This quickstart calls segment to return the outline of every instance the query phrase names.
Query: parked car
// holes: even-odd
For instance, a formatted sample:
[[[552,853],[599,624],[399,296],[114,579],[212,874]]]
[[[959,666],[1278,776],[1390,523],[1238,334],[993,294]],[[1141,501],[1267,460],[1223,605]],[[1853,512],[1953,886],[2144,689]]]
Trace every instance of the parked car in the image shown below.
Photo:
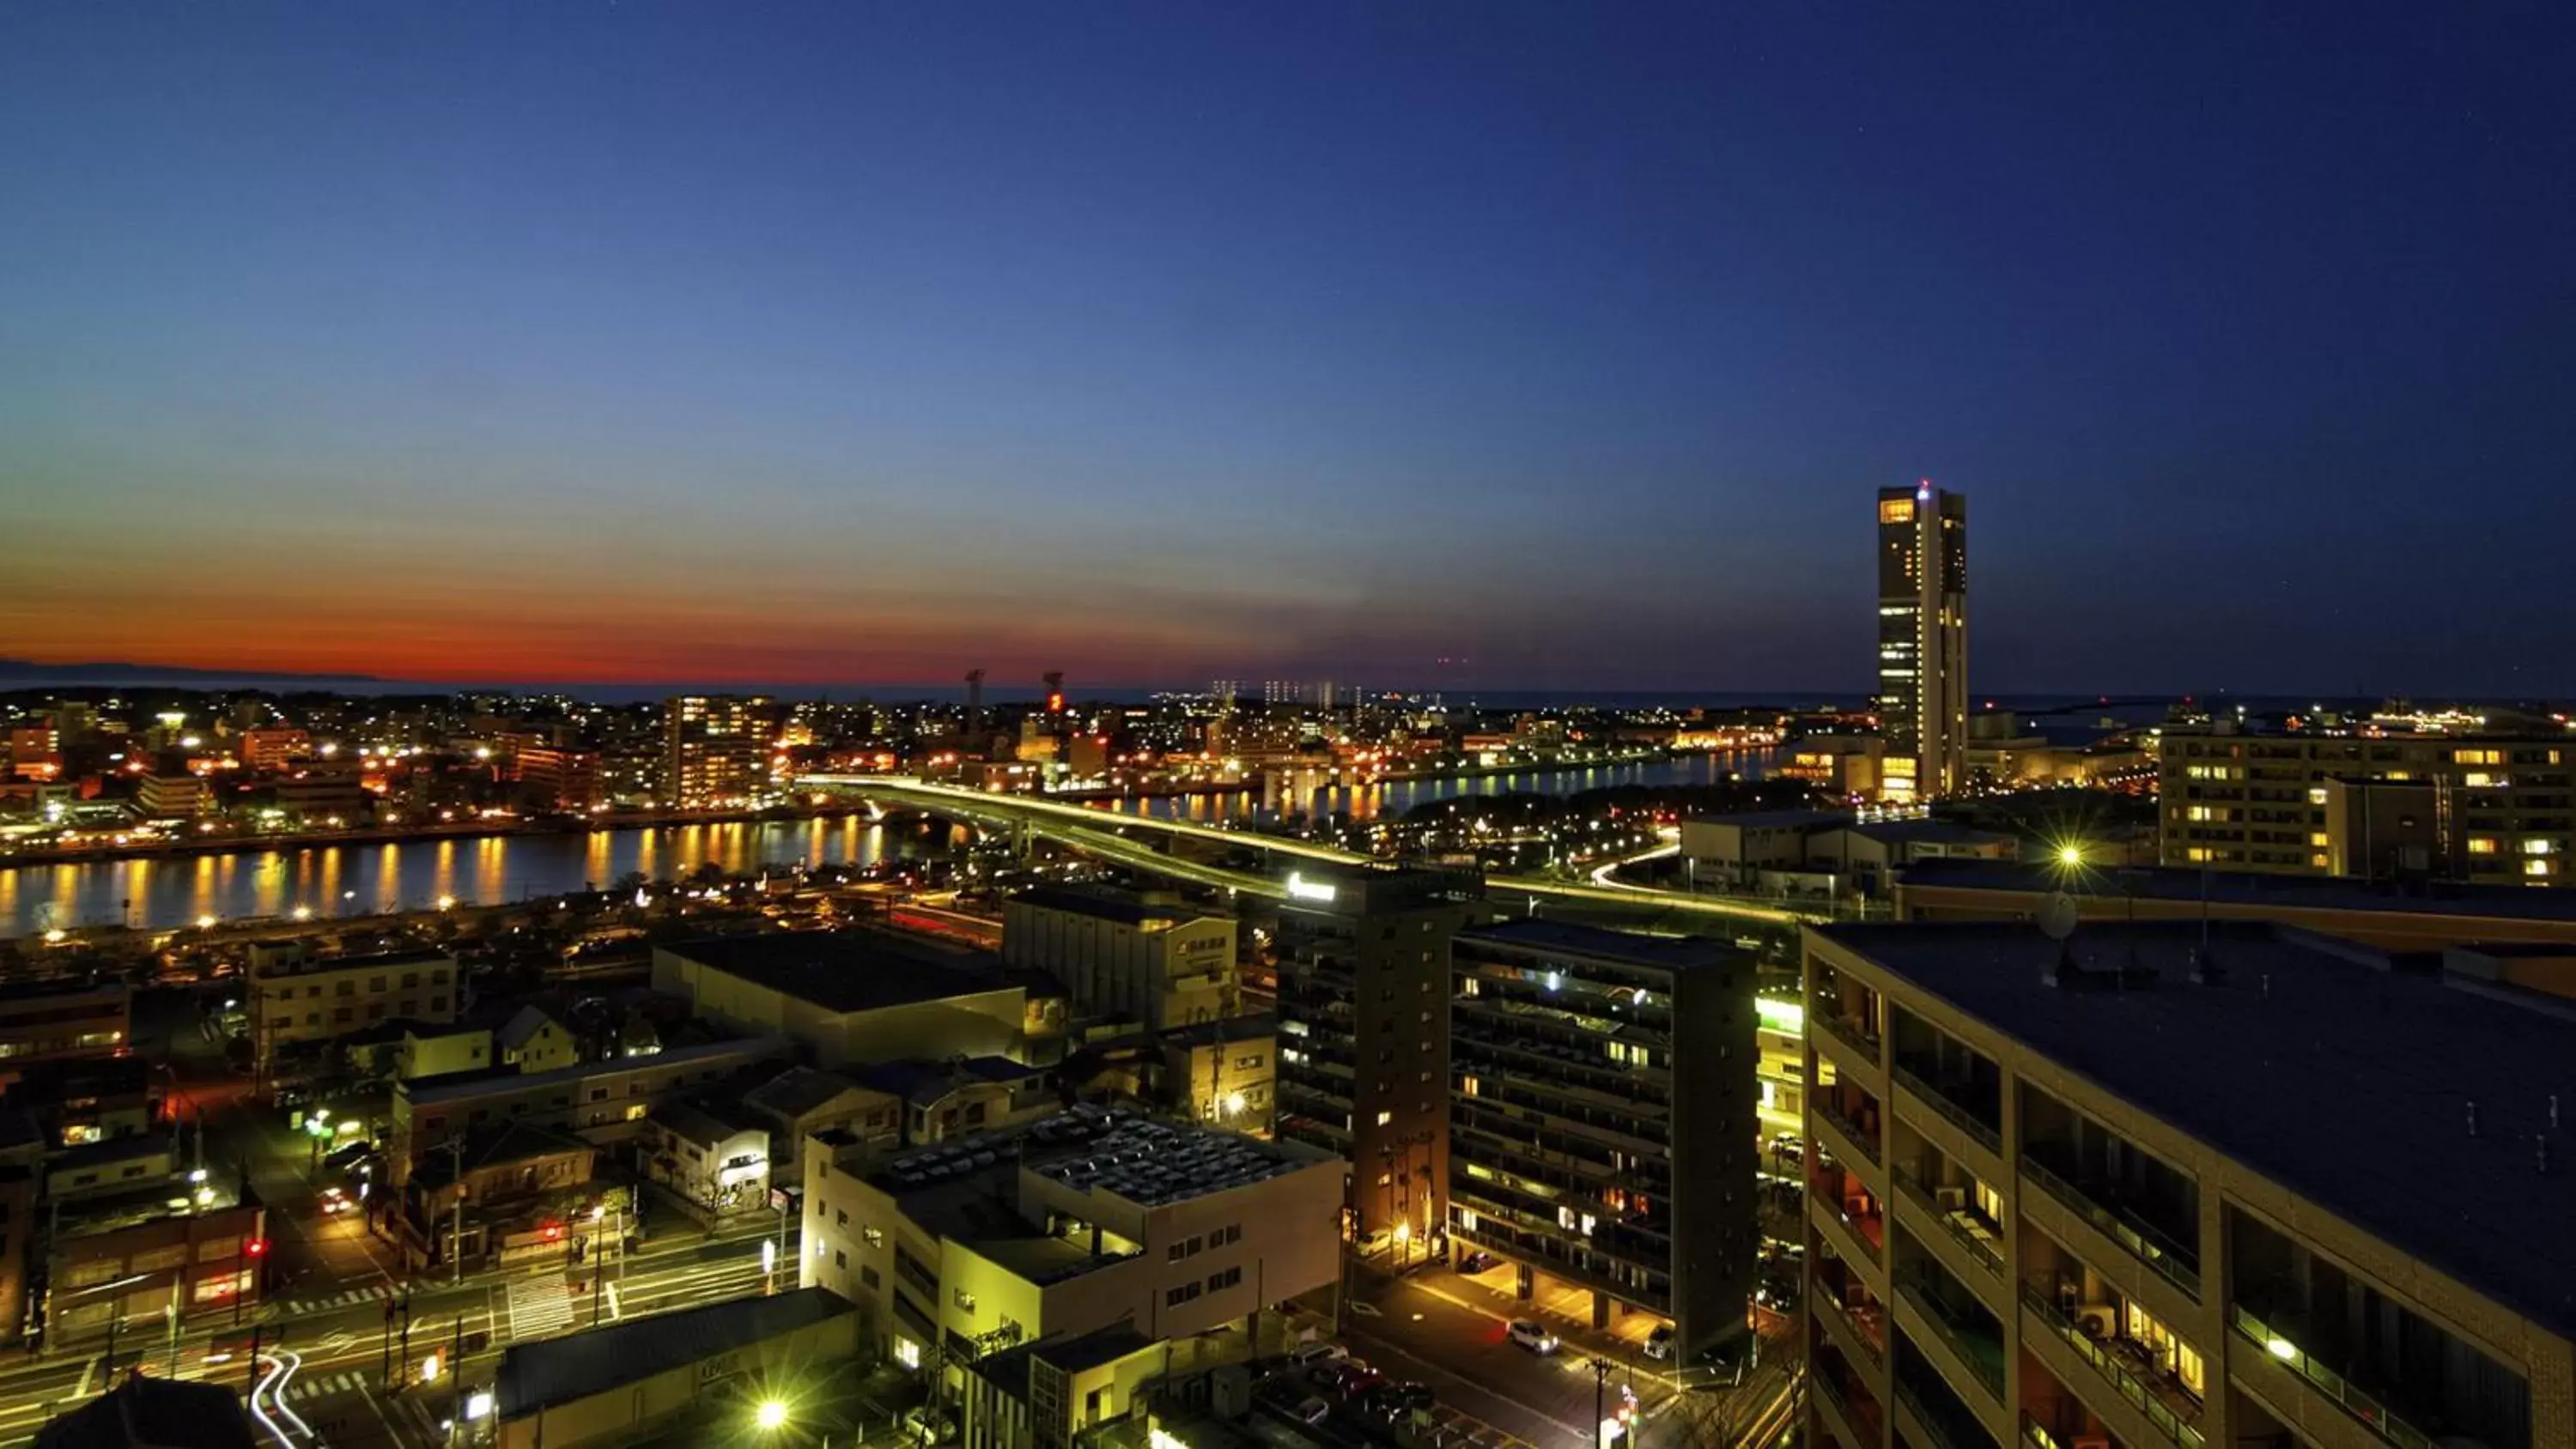
[[[1318,1372],[1315,1377],[1316,1384],[1328,1391],[1348,1396],[1363,1394],[1380,1381],[1380,1377],[1363,1362],[1353,1359],[1331,1364]]]
[[[1310,1396],[1294,1406],[1291,1412],[1301,1422],[1310,1426],[1318,1425],[1329,1415],[1331,1406],[1329,1401],[1319,1396]]]
[[[1461,1255],[1456,1262],[1454,1270],[1461,1274],[1473,1275],[1487,1271],[1495,1265],[1496,1261],[1490,1253],[1480,1250],[1474,1250]]]
[[[1536,1320],[1511,1320],[1507,1328],[1507,1336],[1512,1343],[1541,1355],[1553,1354],[1560,1348],[1560,1339]]]
[[[1402,1401],[1407,1409],[1426,1412],[1436,1405],[1436,1394],[1429,1385],[1418,1382],[1409,1382],[1401,1386]]]
[[[1349,1358],[1348,1350],[1340,1344],[1326,1341],[1301,1344],[1287,1355],[1289,1365],[1302,1368]]]
[[[1676,1339],[1676,1332],[1672,1324],[1660,1324],[1651,1331],[1643,1346],[1645,1354],[1650,1358],[1659,1361],[1668,1359],[1672,1356]]]

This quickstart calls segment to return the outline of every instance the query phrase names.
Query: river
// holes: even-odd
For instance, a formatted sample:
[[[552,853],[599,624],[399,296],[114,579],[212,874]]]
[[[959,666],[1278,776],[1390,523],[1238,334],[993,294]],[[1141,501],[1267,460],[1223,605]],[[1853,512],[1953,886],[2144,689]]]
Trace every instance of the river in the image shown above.
[[[871,863],[933,849],[940,836],[924,823],[894,827],[845,816],[804,820],[607,829],[580,834],[471,837],[355,846],[265,847],[206,854],[0,867],[0,939],[120,922],[142,929],[168,929],[210,916],[223,920],[289,916],[300,908],[320,917],[430,908],[443,898],[488,904],[603,886],[634,870],[656,878],[677,877],[711,861],[731,874],[749,872],[764,864]],[[1309,810],[1347,810],[1357,819],[1402,812],[1421,802],[1507,792],[1568,794],[1607,786],[1708,784],[1732,774],[1758,779],[1774,760],[1771,752],[1746,750],[1587,768],[1385,782],[1375,786],[1315,791]],[[1247,818],[1265,807],[1256,791],[1107,802],[1105,808],[1200,820]]]
[[[764,864],[847,862],[863,865],[926,851],[940,836],[923,822],[893,828],[852,815],[828,818],[600,830],[586,833],[474,837],[351,846],[277,847],[170,857],[17,866],[0,870],[0,938],[38,934],[50,929],[119,923],[158,930],[203,918],[288,917],[300,907],[320,916],[428,908],[447,896],[461,902],[493,903],[605,885],[630,872],[675,878],[711,861],[731,873],[751,872]]]
[[[1716,784],[1731,776],[1759,780],[1769,774],[1779,758],[1777,749],[1750,749],[1689,754],[1619,764],[1396,780],[1358,787],[1328,786],[1304,792],[1303,808],[1311,816],[1343,811],[1357,821],[1400,816],[1420,804],[1502,793],[1565,795],[1618,786],[1687,786]],[[1279,813],[1283,803],[1256,790],[1148,797],[1096,802],[1123,813],[1204,821],[1266,817]]]

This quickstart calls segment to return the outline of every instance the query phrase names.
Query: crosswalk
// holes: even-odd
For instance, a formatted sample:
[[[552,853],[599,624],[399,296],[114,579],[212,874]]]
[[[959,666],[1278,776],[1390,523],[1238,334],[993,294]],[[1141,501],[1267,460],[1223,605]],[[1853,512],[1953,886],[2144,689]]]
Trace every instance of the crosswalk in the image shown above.
[[[283,1397],[289,1402],[298,1402],[329,1394],[356,1391],[366,1386],[371,1377],[359,1370],[351,1369],[307,1378],[301,1374],[289,1381]]]
[[[323,1297],[274,1302],[281,1317],[291,1318],[385,1299],[392,1296],[391,1286],[382,1283]]]
[[[515,1340],[548,1335],[571,1327],[575,1318],[573,1308],[565,1282],[554,1278],[516,1280],[509,1284],[507,1299],[510,1337]]]

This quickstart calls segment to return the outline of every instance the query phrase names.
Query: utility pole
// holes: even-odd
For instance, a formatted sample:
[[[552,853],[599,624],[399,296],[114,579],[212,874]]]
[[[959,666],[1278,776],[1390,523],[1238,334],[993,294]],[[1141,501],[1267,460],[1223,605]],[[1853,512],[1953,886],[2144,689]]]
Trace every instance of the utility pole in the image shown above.
[[[462,1231],[465,1194],[462,1172],[462,1159],[464,1144],[464,1134],[461,1130],[447,1145],[452,1155],[453,1171],[451,1187],[457,1194],[452,1213],[452,1234],[450,1248],[452,1285],[461,1284],[462,1268]]]
[[[446,1370],[451,1387],[450,1442],[463,1430],[463,1416],[462,1325],[466,1310],[461,1304],[457,1309],[453,1323],[451,1348]]]
[[[253,1336],[248,1357],[249,1363],[245,1385],[245,1406],[255,1393],[259,1374],[259,1364],[264,1324],[255,1323]]]
[[[1592,1422],[1591,1435],[1594,1441],[1593,1449],[1606,1449],[1602,1442],[1604,1434],[1600,1425],[1604,1424],[1606,1384],[1611,1368],[1608,1358],[1595,1354],[1592,1363],[1596,1379],[1595,1413]]]

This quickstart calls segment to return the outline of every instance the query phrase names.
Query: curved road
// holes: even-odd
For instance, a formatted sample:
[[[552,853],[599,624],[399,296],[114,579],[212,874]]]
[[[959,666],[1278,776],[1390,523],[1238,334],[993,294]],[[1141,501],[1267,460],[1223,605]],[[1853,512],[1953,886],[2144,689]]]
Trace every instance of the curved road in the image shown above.
[[[882,804],[901,805],[997,828],[1035,827],[1044,836],[1098,855],[1113,862],[1199,884],[1280,899],[1287,898],[1285,883],[1266,876],[1186,861],[1115,832],[1146,830],[1340,865],[1374,864],[1379,859],[1334,846],[1174,820],[1113,815],[1102,809],[1061,803],[1031,796],[994,794],[904,777],[844,775],[799,776],[796,789],[848,792]],[[1596,874],[1592,885],[1545,878],[1500,874],[1487,876],[1488,891],[1784,926],[1829,918],[1763,905],[1627,884]]]

